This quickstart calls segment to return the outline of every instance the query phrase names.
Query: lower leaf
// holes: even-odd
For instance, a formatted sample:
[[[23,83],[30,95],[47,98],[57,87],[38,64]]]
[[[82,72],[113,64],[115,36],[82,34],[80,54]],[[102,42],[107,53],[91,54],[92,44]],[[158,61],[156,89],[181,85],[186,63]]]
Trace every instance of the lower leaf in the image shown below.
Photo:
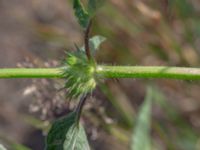
[[[81,124],[77,124],[76,120],[77,114],[76,112],[73,112],[67,116],[56,121],[55,122],[52,126],[48,134],[46,142],[46,150],[90,150],[85,131],[82,125]]]

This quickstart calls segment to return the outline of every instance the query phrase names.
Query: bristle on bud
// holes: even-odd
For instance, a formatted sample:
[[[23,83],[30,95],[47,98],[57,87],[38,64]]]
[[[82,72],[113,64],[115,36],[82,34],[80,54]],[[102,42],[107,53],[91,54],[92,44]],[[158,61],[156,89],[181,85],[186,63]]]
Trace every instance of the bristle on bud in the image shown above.
[[[90,60],[89,61],[83,52],[75,52],[73,53],[67,53],[67,57],[64,63],[65,63],[65,66],[63,70],[63,74],[66,79],[65,88],[66,88],[68,92],[68,96],[71,98],[79,98],[84,95],[91,92],[95,89],[96,85],[95,75],[96,65],[94,61]]]

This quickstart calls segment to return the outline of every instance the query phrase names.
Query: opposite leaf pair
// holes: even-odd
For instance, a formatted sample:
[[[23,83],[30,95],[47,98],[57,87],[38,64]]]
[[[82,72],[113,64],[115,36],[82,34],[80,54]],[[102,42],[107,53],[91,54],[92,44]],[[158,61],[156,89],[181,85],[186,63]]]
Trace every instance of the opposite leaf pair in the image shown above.
[[[67,81],[65,84],[65,88],[68,90],[68,94],[69,98],[77,98],[86,97],[86,95],[95,89],[96,85],[96,64],[95,60],[86,58],[86,54],[87,48],[83,47],[79,48],[77,46],[77,51],[73,53],[67,53],[67,57],[62,71],[63,75]],[[81,108],[77,107],[78,109],[67,116],[60,119],[55,122],[52,126],[48,134],[46,144],[46,150],[90,150],[89,146],[85,132],[83,126],[79,123]],[[90,21],[94,14],[101,4],[103,0],[88,0],[88,5],[86,10],[80,0],[74,0],[74,8],[75,14],[81,26],[85,29],[87,29]],[[105,38],[101,36],[95,36],[90,39],[86,39],[85,45],[87,44],[89,48],[91,55],[94,56],[95,52],[99,47],[101,43],[105,41]],[[79,106],[81,106],[82,99],[81,101],[80,99]],[[85,34],[89,37],[89,32]]]

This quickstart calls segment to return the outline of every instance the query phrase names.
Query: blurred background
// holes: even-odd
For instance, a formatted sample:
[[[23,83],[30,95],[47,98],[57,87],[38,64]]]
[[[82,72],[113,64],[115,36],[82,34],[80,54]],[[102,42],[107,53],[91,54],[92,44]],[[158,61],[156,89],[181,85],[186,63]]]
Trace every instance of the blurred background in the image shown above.
[[[154,96],[152,115],[152,128],[151,132],[152,142],[155,148],[159,150],[200,150],[200,86],[198,81],[182,81],[162,79],[121,79],[117,80],[107,80],[103,84],[99,85],[86,105],[82,121],[85,125],[91,147],[96,150],[129,150],[131,132],[140,106],[143,101],[146,94],[146,87],[150,85],[153,90]],[[200,0],[108,0],[99,12],[94,21],[91,35],[99,34],[105,36],[107,40],[96,54],[96,59],[99,64],[120,65],[158,65],[197,67],[200,65]],[[60,66],[60,62],[65,56],[65,51],[73,51],[75,43],[80,46],[83,44],[83,33],[73,14],[72,5],[72,1],[62,0],[0,0],[0,67],[53,67]],[[40,150],[44,149],[45,139],[44,139],[51,122],[57,118],[66,114],[72,110],[76,102],[69,103],[65,95],[65,91],[59,90],[63,85],[63,80],[33,79],[0,79],[0,142],[12,150]]]

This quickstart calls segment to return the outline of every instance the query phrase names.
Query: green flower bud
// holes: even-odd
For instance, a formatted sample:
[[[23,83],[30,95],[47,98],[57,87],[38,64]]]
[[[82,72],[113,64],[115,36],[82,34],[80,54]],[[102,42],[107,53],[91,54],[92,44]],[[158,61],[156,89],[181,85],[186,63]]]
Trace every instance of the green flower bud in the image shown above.
[[[95,76],[96,65],[94,61],[89,61],[86,57],[84,52],[80,52],[80,51],[77,53],[67,53],[67,57],[65,61],[65,65],[66,65],[63,70],[63,74],[66,79],[67,83],[66,81],[65,86],[68,91],[68,96],[71,98],[79,98],[84,95],[85,95],[90,92],[91,92],[95,89],[96,85],[96,81]]]

